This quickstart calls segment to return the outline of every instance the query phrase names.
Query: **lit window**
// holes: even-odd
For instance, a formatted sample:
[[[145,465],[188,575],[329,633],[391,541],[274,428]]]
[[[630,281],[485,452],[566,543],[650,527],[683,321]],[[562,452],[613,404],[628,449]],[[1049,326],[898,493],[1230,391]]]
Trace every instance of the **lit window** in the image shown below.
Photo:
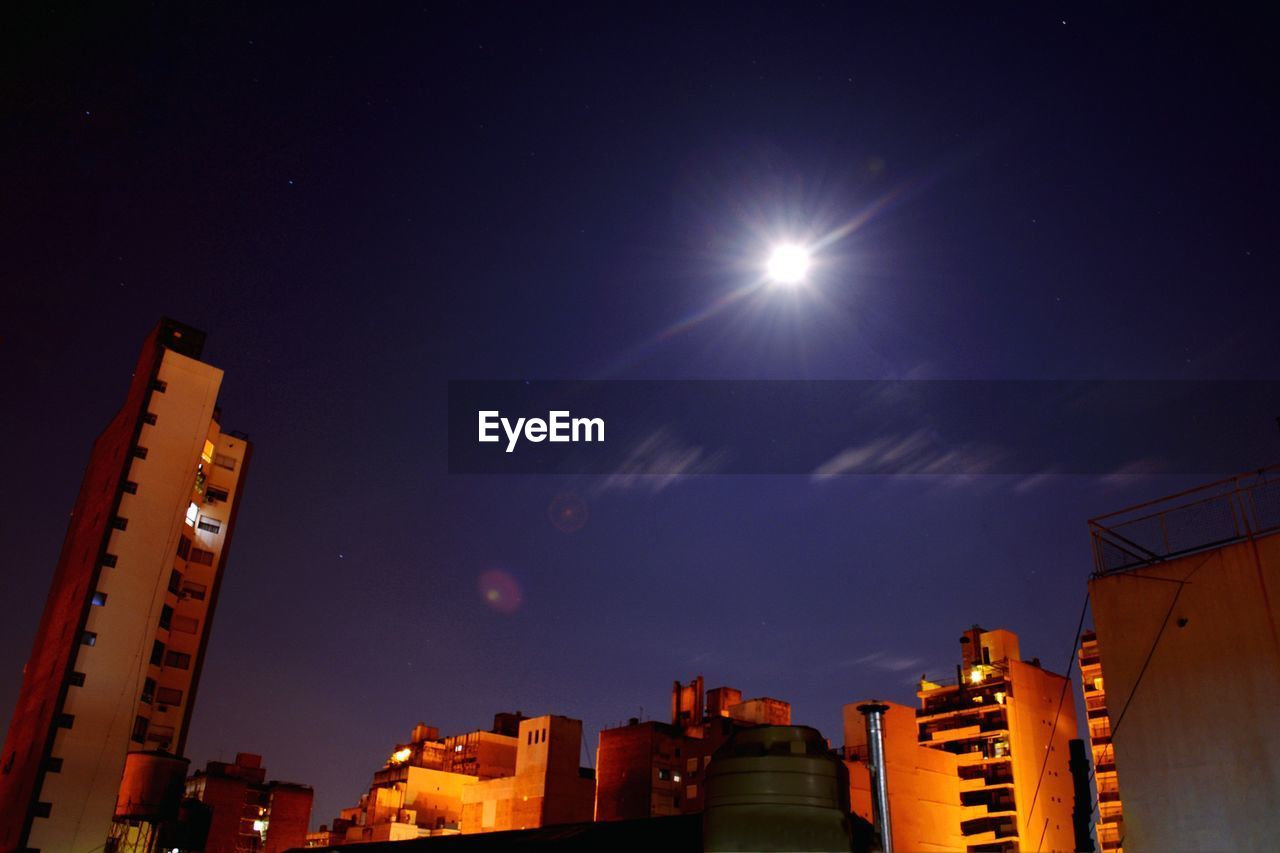
[[[215,454],[215,447],[212,442],[205,440],[203,450],[201,457],[204,462],[208,464],[213,462]]]
[[[94,606],[105,606],[107,599],[107,594],[99,591],[94,593],[91,604]]]
[[[191,502],[187,509],[185,518],[187,526],[195,526],[199,513],[199,507],[195,502]]]
[[[682,781],[682,777],[679,773],[672,775],[672,781],[678,783]]]

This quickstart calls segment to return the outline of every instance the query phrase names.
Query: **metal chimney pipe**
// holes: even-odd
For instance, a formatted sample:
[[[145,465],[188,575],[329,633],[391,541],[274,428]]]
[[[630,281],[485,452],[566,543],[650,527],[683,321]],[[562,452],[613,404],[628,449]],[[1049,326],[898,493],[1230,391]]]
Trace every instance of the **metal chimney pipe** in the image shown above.
[[[883,724],[883,715],[890,707],[880,703],[873,702],[857,706],[857,710],[866,717],[868,737],[871,778],[874,794],[876,822],[880,832],[883,853],[893,853],[892,837],[884,753]]]

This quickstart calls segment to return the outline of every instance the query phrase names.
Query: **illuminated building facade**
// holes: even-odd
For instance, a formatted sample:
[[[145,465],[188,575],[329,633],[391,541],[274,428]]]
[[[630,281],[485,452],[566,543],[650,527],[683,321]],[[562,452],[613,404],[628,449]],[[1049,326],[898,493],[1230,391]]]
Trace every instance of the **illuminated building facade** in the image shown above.
[[[956,755],[962,809],[960,829],[967,851],[1070,850],[1075,846],[1072,817],[1074,786],[1069,767],[1071,741],[1078,727],[1067,678],[1042,670],[1037,659],[1027,663],[1020,658],[1017,635],[1005,630],[987,631],[976,625],[961,637],[962,660],[954,678],[921,681],[916,727],[920,744]]]
[[[309,786],[267,780],[260,755],[238,753],[233,763],[209,762],[204,771],[198,771],[186,781],[185,792],[187,797],[203,803],[209,810],[208,834],[203,849],[207,851],[227,851],[231,853],[278,853],[305,845],[310,820],[313,792]]]
[[[596,778],[590,769],[581,767],[579,760],[583,744],[582,722],[562,716],[549,715],[523,720],[519,725],[515,773],[510,776],[478,781],[462,786],[462,832],[466,834],[532,828],[593,820]]]
[[[408,743],[397,745],[357,805],[343,810],[338,818],[307,837],[307,845],[312,847],[530,828],[591,820],[594,802],[594,773],[578,766],[582,745],[582,722],[554,715],[529,718],[521,714],[495,714],[493,729],[440,738],[438,728],[418,723]]]
[[[1280,694],[1280,466],[1215,482],[1089,521],[1096,568],[1089,589],[1097,641],[1097,665],[1105,680],[1109,738],[1117,774],[1123,781],[1123,845],[1131,850],[1273,850],[1280,835],[1280,729],[1276,724]]]
[[[784,701],[765,697],[743,701],[741,691],[723,686],[706,692],[701,675],[687,684],[673,682],[670,723],[632,719],[627,725],[601,731],[597,753],[596,820],[607,821],[701,812],[705,806],[704,774],[713,752],[739,728],[759,725],[790,725],[790,705]]]
[[[1082,634],[1079,655],[1083,697],[1086,713],[1092,757],[1094,787],[1097,806],[1096,834],[1099,847],[1104,851],[1122,851],[1122,841],[1125,835],[1122,804],[1120,799],[1114,749],[1111,736],[1111,725],[1096,633],[1090,629]]]
[[[888,707],[882,719],[885,771],[888,787],[892,836],[895,849],[920,853],[962,850],[967,846],[960,827],[967,809],[961,804],[961,780],[959,776],[959,756],[923,745],[918,741],[915,708],[888,702],[877,702]],[[843,723],[845,743],[843,754],[850,775],[850,800],[852,812],[870,823],[874,823],[872,786],[866,717],[857,710],[862,701],[843,706]]]
[[[223,371],[200,361],[205,334],[174,321],[162,320],[145,341],[124,405],[94,443],[0,759],[0,850],[100,850],[107,838],[148,837],[148,833],[113,829],[112,822],[128,752],[182,753],[250,452],[247,436],[221,430],[216,403]]]

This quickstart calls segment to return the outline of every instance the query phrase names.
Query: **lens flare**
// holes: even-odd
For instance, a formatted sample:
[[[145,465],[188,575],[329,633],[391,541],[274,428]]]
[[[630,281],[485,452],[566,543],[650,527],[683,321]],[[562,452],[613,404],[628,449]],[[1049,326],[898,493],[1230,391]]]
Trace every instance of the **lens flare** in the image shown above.
[[[486,605],[496,611],[503,613],[513,613],[521,607],[523,600],[519,582],[509,573],[499,569],[492,569],[481,573],[478,582],[478,589]]]
[[[553,526],[565,533],[573,533],[582,529],[586,524],[589,518],[589,510],[587,504],[577,495],[570,493],[562,493],[554,498],[548,508],[548,517]]]

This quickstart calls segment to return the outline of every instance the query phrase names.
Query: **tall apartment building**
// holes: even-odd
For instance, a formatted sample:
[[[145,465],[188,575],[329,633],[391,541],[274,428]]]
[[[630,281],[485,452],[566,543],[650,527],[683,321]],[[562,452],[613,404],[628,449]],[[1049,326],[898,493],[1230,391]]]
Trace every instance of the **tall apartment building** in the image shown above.
[[[1102,851],[1122,853],[1122,843],[1125,836],[1122,804],[1120,798],[1110,717],[1107,706],[1107,697],[1096,633],[1090,629],[1082,634],[1078,656],[1092,758],[1094,790],[1096,797],[1097,820],[1093,823],[1098,844]]]
[[[89,851],[102,849],[109,835],[127,755],[131,750],[182,754],[250,452],[246,436],[221,430],[216,402],[223,371],[200,361],[205,334],[172,320],[162,320],[144,342],[124,404],[95,442],[74,509],[0,759],[0,851]]]
[[[1072,815],[1074,787],[1069,767],[1069,742],[1076,734],[1077,724],[1068,679],[1041,669],[1037,660],[1022,661],[1016,635],[1006,630],[987,631],[976,625],[961,636],[961,661],[954,678],[922,680],[918,695],[921,705],[916,714],[920,744],[956,755],[962,807],[960,828],[967,851],[1011,853],[1020,850],[1070,851],[1074,846]]]
[[[1280,729],[1276,724],[1280,695],[1280,474],[1278,466],[1219,481],[1090,520],[1095,566],[1089,586],[1116,772],[1123,781],[1123,846],[1135,850],[1258,850],[1274,848],[1280,833]]]

